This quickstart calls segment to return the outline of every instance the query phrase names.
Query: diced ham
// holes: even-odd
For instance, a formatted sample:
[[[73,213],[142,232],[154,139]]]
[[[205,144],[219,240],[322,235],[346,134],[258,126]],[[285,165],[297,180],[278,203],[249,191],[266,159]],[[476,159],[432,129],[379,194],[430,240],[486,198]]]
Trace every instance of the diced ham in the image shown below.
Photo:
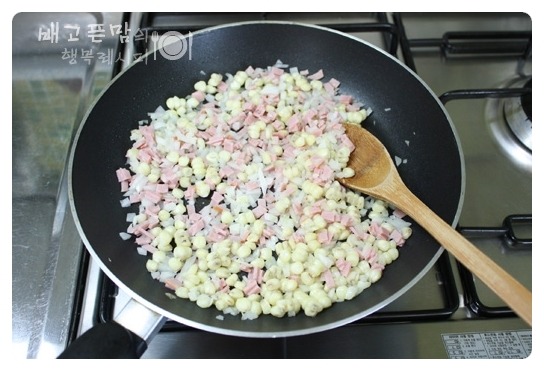
[[[334,88],[338,88],[340,84],[340,82],[334,78],[331,78],[329,81],[329,82]]]
[[[299,216],[301,215],[303,211],[303,207],[301,203],[296,202],[291,205],[292,207],[292,209],[295,215]]]
[[[317,114],[317,111],[314,109],[310,109],[303,114],[302,118],[302,122],[309,124],[314,118]]]
[[[325,287],[328,289],[334,288],[336,287],[336,283],[333,276],[331,271],[330,270],[326,270],[326,271],[322,273],[321,278],[322,279],[325,281]]]
[[[164,282],[166,287],[172,290],[176,290],[178,288],[182,286],[182,283],[178,280],[174,278],[167,278]]]
[[[248,273],[248,280],[253,280],[260,284],[262,283],[264,275],[264,273],[263,269],[256,267],[252,267],[250,271]]]
[[[389,237],[389,233],[386,229],[381,227],[378,223],[373,221],[370,226],[370,233],[374,236],[379,239],[388,239]]]
[[[217,137],[212,137],[208,140],[207,144],[214,146],[218,146],[222,144],[224,140],[224,138],[219,136],[215,136]]]
[[[147,145],[151,147],[153,146],[154,148],[156,141],[155,143],[154,132],[154,128],[150,125],[146,126],[142,126],[140,127],[140,131],[145,139]]]
[[[365,260],[370,262],[371,260],[375,259],[376,255],[377,255],[376,250],[372,247],[366,247],[361,250],[357,251],[360,252],[359,256],[360,254],[361,259]]]
[[[252,114],[254,113],[249,112],[246,116],[244,120],[243,121],[244,126],[247,126],[252,124],[259,120],[258,119],[256,116]]]
[[[355,148],[355,146],[347,136],[348,135],[343,135],[342,138],[342,144],[347,147],[350,151],[353,151]]]
[[[144,235],[135,239],[135,242],[138,244],[143,246],[144,245],[148,244],[152,242],[152,239],[149,237],[145,235]]]
[[[224,278],[222,278],[219,280],[218,287],[218,291],[225,293],[230,291],[230,287],[229,286],[226,282]]]
[[[224,240],[224,236],[221,233],[220,234],[218,229],[214,228],[208,234],[206,238],[208,242],[214,243],[217,242]]]
[[[324,89],[326,90],[328,94],[332,94],[331,95],[335,93],[335,87],[329,82],[323,84]]]
[[[384,271],[382,270],[386,267],[385,266],[377,261],[373,261],[371,264],[371,268],[376,270],[380,270]]]
[[[217,85],[217,90],[220,92],[225,92],[227,90],[228,86],[226,82],[222,81]]]
[[[253,213],[256,219],[257,219],[261,218],[264,214],[268,212],[267,208],[259,205],[260,206],[258,206],[252,210]]]
[[[142,194],[138,193],[134,193],[129,196],[129,199],[132,204],[136,203],[141,202],[142,198]]]
[[[131,179],[132,177],[132,175],[129,170],[128,170],[124,168],[120,168],[116,170],[116,172],[117,178],[119,182],[127,181]]]
[[[219,171],[219,175],[224,178],[228,178],[232,176],[231,175],[235,174],[236,172],[232,167],[227,165],[228,166],[223,166]]]
[[[308,79],[315,80],[319,80],[323,78],[324,76],[323,70],[321,68],[320,70],[313,74],[308,76]]]
[[[188,231],[189,235],[194,236],[196,236],[198,232],[202,231],[204,229],[205,225],[204,221],[201,219],[199,219],[189,226]]]
[[[216,191],[214,191],[211,198],[211,204],[213,205],[217,205],[224,200],[224,196],[220,193]]]
[[[353,219],[350,215],[344,214],[342,214],[341,217],[340,222],[343,226],[347,227],[351,227],[353,224]]]
[[[393,230],[390,234],[389,236],[397,245],[398,246],[403,246],[405,242],[405,241],[401,233],[397,230]]]
[[[402,219],[403,218],[407,215],[401,210],[397,208],[393,211],[393,215],[397,217]]]
[[[232,139],[228,139],[226,137],[223,141],[223,149],[230,153],[233,153],[234,151],[235,145],[234,147],[234,142]]]
[[[154,216],[153,216],[148,219],[149,223],[147,227],[151,229],[157,227],[159,223],[159,221],[158,217]]]
[[[266,121],[267,123],[272,122],[277,118],[277,113],[274,111],[270,111],[272,112],[267,112],[266,117],[267,120]]]
[[[264,104],[259,104],[261,105],[256,106],[255,110],[253,111],[253,115],[257,116],[255,117],[261,118],[265,113],[266,112],[266,108]]]
[[[246,286],[243,290],[244,294],[247,296],[260,293],[261,289],[258,284],[255,280],[249,280],[246,285]]]
[[[155,189],[157,193],[167,193],[169,190],[169,188],[167,184],[162,183],[158,183],[156,186],[156,189]]]
[[[280,68],[273,66],[271,69],[271,73],[276,76],[281,76],[284,72],[284,70]]]
[[[327,243],[331,241],[332,236],[329,236],[329,232],[325,229],[318,233],[318,241],[321,243]]]
[[[184,194],[187,199],[194,199],[196,196],[196,190],[194,186],[190,186],[185,190]]]
[[[160,179],[165,183],[169,183],[173,181],[178,181],[179,179],[177,172],[178,166],[173,166],[175,167],[168,167],[164,169],[161,175]]]
[[[292,115],[287,121],[286,124],[289,131],[293,133],[295,132],[299,132],[301,128],[300,128],[299,124],[301,123],[299,116],[300,115],[294,114],[296,115]]]
[[[349,274],[351,270],[351,264],[344,259],[341,258],[337,260],[335,264],[338,269],[343,277],[347,277]]]
[[[325,221],[330,222],[328,223],[332,223],[335,221],[335,217],[337,213],[336,212],[328,211],[323,211],[321,214],[321,215]]]
[[[281,130],[284,124],[280,120],[276,120],[271,123],[271,125],[277,130]]]
[[[323,157],[319,156],[313,156],[310,158],[311,166],[314,168],[320,167],[325,161],[325,160]]]
[[[140,246],[143,248],[147,251],[152,254],[157,251],[157,248],[149,244],[144,244]]]
[[[197,101],[202,102],[205,98],[205,93],[201,91],[194,91],[191,96],[197,100]]]
[[[146,142],[145,138],[142,137],[134,142],[133,147],[133,148],[137,149],[144,148],[142,147],[146,146]]]
[[[339,98],[338,97],[340,103],[347,105],[351,103],[353,98],[351,97],[353,96],[345,95],[340,95]]]
[[[248,66],[245,71],[248,75],[252,77],[255,76],[255,70],[252,66]]]
[[[144,198],[155,204],[159,202],[162,198],[162,197],[159,193],[151,191],[146,191],[144,194]]]
[[[246,241],[248,236],[250,235],[250,230],[246,228],[247,229],[244,229],[240,235],[240,237],[242,241]]]

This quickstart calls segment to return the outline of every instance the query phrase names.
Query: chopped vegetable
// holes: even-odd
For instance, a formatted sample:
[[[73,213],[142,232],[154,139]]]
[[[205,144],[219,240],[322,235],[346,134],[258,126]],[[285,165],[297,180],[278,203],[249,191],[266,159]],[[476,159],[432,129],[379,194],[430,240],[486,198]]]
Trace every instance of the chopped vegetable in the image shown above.
[[[138,204],[138,211],[127,216],[128,229],[119,234],[124,239],[134,236],[139,252],[149,256],[146,266],[152,277],[162,282],[179,297],[191,300],[201,308],[214,307],[224,314],[241,315],[241,319],[254,319],[261,315],[293,316],[300,312],[313,317],[334,303],[352,299],[381,278],[384,267],[399,257],[398,249],[411,234],[410,224],[404,221],[400,211],[394,214],[386,203],[343,188],[335,179],[355,175],[347,164],[353,145],[346,135],[343,123],[361,124],[371,112],[348,95],[339,94],[339,81],[333,78],[325,82],[322,70],[310,74],[279,62],[276,66],[265,68],[250,67],[233,75],[212,73],[209,78],[194,83],[195,91],[183,98],[171,97],[166,102],[167,109],[160,107],[131,132],[132,147],[127,151],[127,167],[117,170],[116,176],[121,185],[123,207]],[[206,199],[206,207],[197,207],[201,199]]]

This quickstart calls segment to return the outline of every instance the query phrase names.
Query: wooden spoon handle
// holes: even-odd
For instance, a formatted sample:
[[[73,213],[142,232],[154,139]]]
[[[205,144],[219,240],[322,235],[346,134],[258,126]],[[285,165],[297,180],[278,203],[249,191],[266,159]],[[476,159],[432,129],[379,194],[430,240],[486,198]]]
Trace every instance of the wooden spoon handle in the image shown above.
[[[438,216],[418,198],[407,189],[400,198],[397,193],[396,201],[399,208],[409,215],[424,228],[448,251],[461,263],[491,289],[515,312],[532,327],[532,293],[464,237]]]

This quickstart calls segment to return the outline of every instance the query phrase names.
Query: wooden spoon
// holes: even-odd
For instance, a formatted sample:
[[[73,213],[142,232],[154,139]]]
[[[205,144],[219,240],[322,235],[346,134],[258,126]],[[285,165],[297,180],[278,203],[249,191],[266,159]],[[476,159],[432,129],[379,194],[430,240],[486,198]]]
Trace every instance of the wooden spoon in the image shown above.
[[[461,263],[483,281],[491,289],[515,312],[532,327],[532,293],[500,267],[437,215],[408,189],[400,177],[394,164],[385,146],[375,137],[371,133],[359,126],[345,123],[346,133],[355,146],[355,150],[351,153],[348,166],[355,171],[355,175],[349,178],[337,179],[340,183],[347,187],[391,203],[413,218],[418,224],[426,230],[448,251]]]

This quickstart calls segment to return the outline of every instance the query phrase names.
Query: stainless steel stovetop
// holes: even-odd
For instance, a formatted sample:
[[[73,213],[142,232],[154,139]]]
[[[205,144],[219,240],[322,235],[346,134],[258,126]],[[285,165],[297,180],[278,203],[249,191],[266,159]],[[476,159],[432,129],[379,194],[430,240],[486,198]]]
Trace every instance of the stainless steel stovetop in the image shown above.
[[[466,192],[458,229],[500,265],[530,289],[532,285],[532,132],[531,119],[532,29],[531,19],[526,14],[430,14],[426,13],[380,14],[204,14],[46,14],[18,14],[13,21],[13,268],[13,340],[18,358],[54,358],[72,340],[94,324],[112,318],[129,298],[104,277],[96,263],[89,259],[80,241],[67,206],[66,183],[64,169],[71,137],[90,101],[115,73],[127,64],[127,59],[152,46],[144,41],[126,46],[113,31],[126,22],[133,34],[139,29],[146,36],[157,27],[161,30],[172,29],[184,33],[206,26],[241,20],[267,19],[292,20],[331,26],[358,36],[392,53],[414,70],[444,102],[459,134],[465,158],[466,174]],[[512,313],[492,292],[446,254],[433,269],[405,295],[370,317],[343,327],[317,334],[281,339],[246,339],[207,333],[168,321],[150,344],[143,358],[522,358],[532,353],[532,330]],[[99,46],[83,32],[91,24],[105,24],[106,36]],[[83,58],[83,53],[69,53],[73,50],[94,50],[95,59]],[[58,43],[46,38],[57,26]],[[75,38],[76,26],[80,26],[79,41],[68,41]],[[124,64],[112,62],[121,56],[126,60]],[[111,55],[112,64],[104,59]]]

